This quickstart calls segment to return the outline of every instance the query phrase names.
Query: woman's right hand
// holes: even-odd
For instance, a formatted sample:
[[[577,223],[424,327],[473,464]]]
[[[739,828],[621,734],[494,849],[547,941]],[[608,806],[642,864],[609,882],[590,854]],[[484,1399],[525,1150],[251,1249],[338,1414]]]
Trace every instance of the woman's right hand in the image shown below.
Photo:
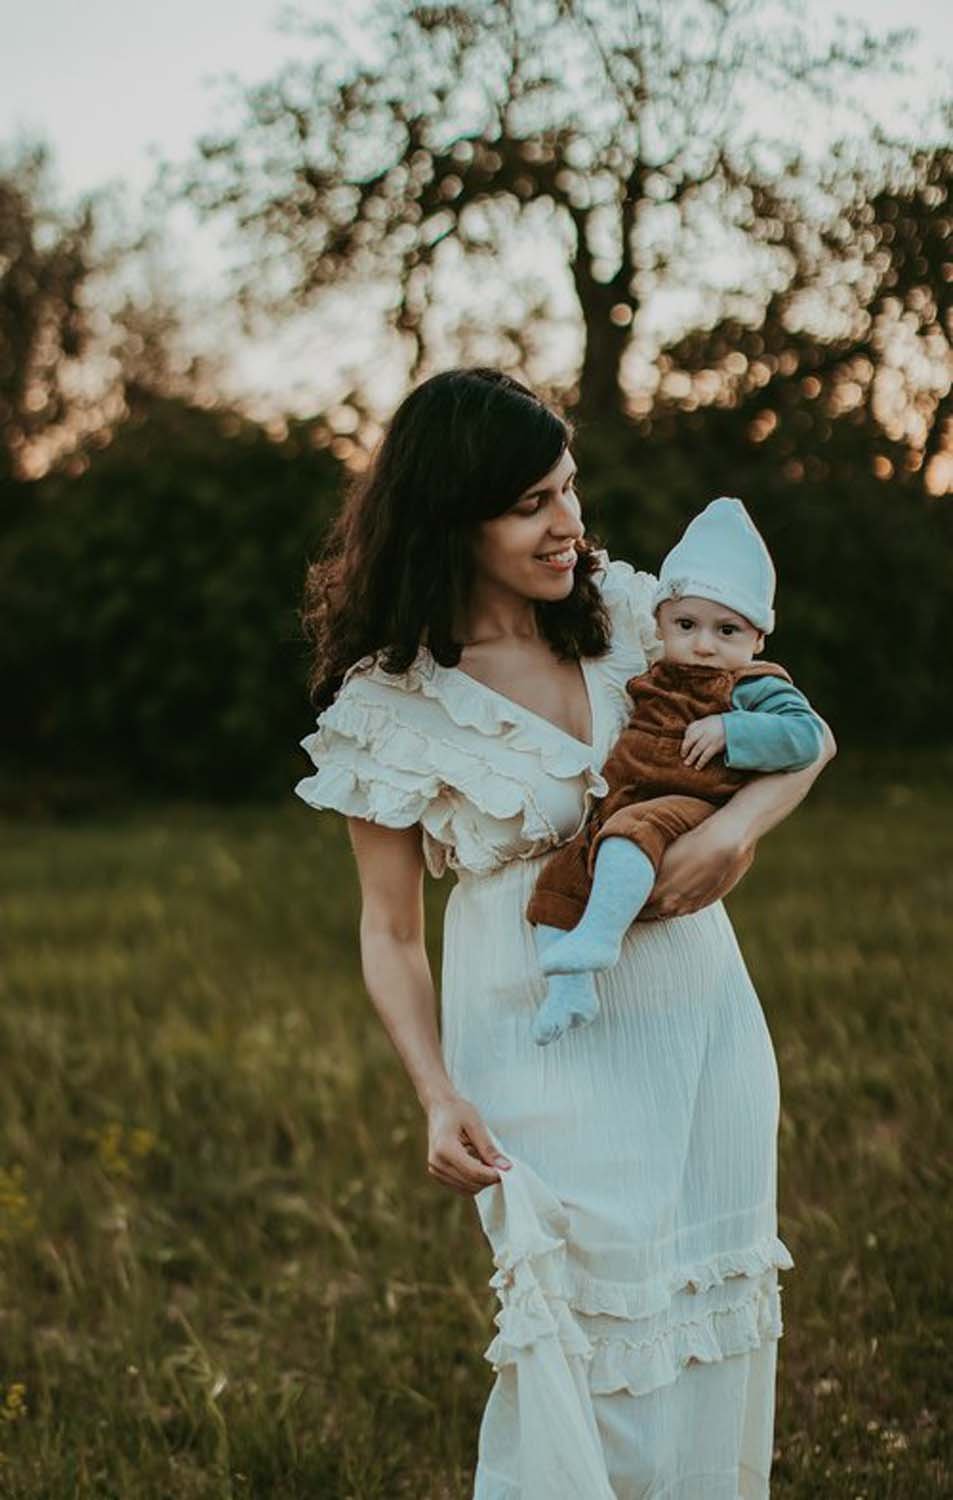
[[[490,1184],[500,1180],[500,1170],[508,1170],[512,1164],[495,1149],[479,1111],[468,1101],[457,1094],[433,1104],[428,1111],[428,1172],[454,1191],[465,1196],[474,1195]]]

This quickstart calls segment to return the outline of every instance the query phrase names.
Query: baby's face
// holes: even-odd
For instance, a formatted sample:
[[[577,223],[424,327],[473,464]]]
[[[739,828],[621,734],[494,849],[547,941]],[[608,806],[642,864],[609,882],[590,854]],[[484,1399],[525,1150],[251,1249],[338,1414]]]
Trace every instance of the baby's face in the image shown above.
[[[662,601],[656,613],[656,633],[663,642],[665,659],[679,663],[704,665],[731,670],[746,665],[763,650],[764,635],[743,616],[724,605],[701,598],[688,596]]]

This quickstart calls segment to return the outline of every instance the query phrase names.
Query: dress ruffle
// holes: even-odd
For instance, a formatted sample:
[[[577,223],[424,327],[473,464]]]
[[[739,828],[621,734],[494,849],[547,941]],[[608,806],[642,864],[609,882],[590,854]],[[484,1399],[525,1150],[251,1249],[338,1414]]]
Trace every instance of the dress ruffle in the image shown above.
[[[421,823],[426,863],[431,874],[440,877],[448,865],[479,874],[489,873],[513,858],[514,829],[509,827],[497,845],[489,841],[474,811],[501,822],[518,819],[517,858],[535,858],[563,840],[533,795],[533,770],[524,776],[508,773],[482,739],[486,735],[528,755],[549,774],[558,778],[584,777],[582,827],[593,800],[606,794],[609,785],[593,764],[593,750],[552,726],[551,735],[531,726],[499,696],[481,693],[461,675],[441,666],[424,647],[415,662],[399,677],[384,671],[375,656],[363,657],[348,670],[337,697],[318,719],[318,728],[300,742],[318,769],[316,775],[301,779],[294,789],[307,803],[399,828]],[[424,732],[410,726],[405,708],[407,692],[438,700],[448,718],[447,733]],[[480,737],[454,737],[451,726],[479,729]]]
[[[593,749],[536,715],[529,716],[504,696],[476,683],[460,670],[443,667],[424,645],[404,673],[386,673],[378,652],[363,656],[348,668],[334,702],[318,717],[316,730],[300,741],[316,766],[316,774],[300,779],[294,791],[313,808],[326,808],[400,829],[421,823],[425,863],[435,878],[450,868],[484,876],[515,859],[530,860],[558,846],[584,825],[594,800],[607,794],[608,784],[593,763]],[[613,622],[612,645],[606,656],[587,663],[609,683],[619,729],[629,716],[625,682],[646,667],[660,649],[650,606],[656,579],[601,551],[598,579]],[[553,825],[532,793],[540,769],[559,779],[583,778],[582,807],[576,828],[568,835]],[[408,693],[436,701],[446,718],[445,733],[414,730],[407,707]],[[497,747],[529,755],[525,776],[502,769]],[[477,730],[476,736],[456,735],[453,730]]]
[[[667,1275],[653,1277],[637,1283],[612,1281],[594,1277],[572,1266],[567,1271],[572,1306],[587,1315],[599,1314],[628,1319],[650,1317],[666,1309],[676,1293],[686,1291],[693,1293],[705,1292],[731,1278],[739,1276],[756,1277],[773,1268],[790,1269],[794,1263],[789,1251],[778,1236],[769,1236],[746,1248],[721,1252],[701,1262],[679,1268]]]
[[[613,624],[612,650],[607,657],[599,659],[599,665],[613,691],[619,730],[627,723],[632,706],[625,687],[630,678],[643,672],[662,656],[663,646],[655,631],[655,618],[652,608],[652,596],[658,579],[652,574],[636,569],[624,559],[610,559],[604,550],[597,554],[602,564],[601,591]]]
[[[484,1229],[494,1250],[495,1275],[490,1279],[502,1303],[495,1319],[499,1331],[484,1355],[498,1371],[509,1364],[516,1367],[522,1500],[614,1500],[591,1398],[588,1369],[594,1350],[570,1311],[565,1280],[566,1234],[568,1222],[561,1206],[533,1171],[510,1154],[511,1169],[501,1172],[501,1181],[482,1190],[475,1198]]]
[[[783,1333],[776,1269],[794,1266],[789,1250],[777,1236],[768,1236],[752,1246],[724,1252],[641,1283],[612,1282],[581,1274],[569,1261],[570,1221],[566,1210],[533,1170],[491,1134],[494,1144],[513,1164],[475,1198],[496,1269],[488,1284],[495,1289],[501,1305],[494,1319],[498,1332],[484,1352],[497,1374],[512,1365],[516,1370],[521,1452],[538,1453],[556,1443],[563,1468],[577,1452],[589,1454],[589,1439],[595,1418],[591,1396],[623,1391],[639,1397],[675,1381],[684,1367],[693,1362],[709,1363],[758,1348]],[[551,1385],[572,1375],[575,1398],[558,1423],[550,1414],[541,1432],[535,1426]],[[602,1456],[588,1479],[590,1490],[564,1482],[552,1492],[567,1496],[612,1494]],[[697,1315],[685,1316],[688,1295],[723,1288],[726,1295],[699,1305]],[[533,1489],[531,1480],[523,1500],[547,1495],[544,1483]],[[605,1332],[604,1318],[619,1320],[620,1328]]]
[[[590,1390],[595,1394],[607,1394],[623,1390],[639,1397],[675,1381],[684,1367],[693,1362],[710,1363],[759,1348],[767,1340],[780,1338],[783,1332],[780,1304],[780,1289],[775,1285],[764,1286],[756,1282],[744,1300],[725,1308],[710,1309],[703,1318],[673,1323],[660,1335],[643,1340],[611,1335],[591,1339]]]

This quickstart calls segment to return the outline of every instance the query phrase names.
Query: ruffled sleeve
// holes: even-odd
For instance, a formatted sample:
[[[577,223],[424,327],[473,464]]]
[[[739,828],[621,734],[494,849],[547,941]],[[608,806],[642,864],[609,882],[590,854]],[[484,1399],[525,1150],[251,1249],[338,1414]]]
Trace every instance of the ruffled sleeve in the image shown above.
[[[655,619],[652,609],[652,595],[658,579],[650,573],[634,569],[630,563],[622,559],[610,559],[606,551],[602,550],[595,555],[600,559],[601,573],[596,575],[613,623],[613,650],[622,658],[633,663],[630,675],[646,669],[662,656],[662,644],[655,632]]]
[[[420,735],[402,722],[395,700],[366,674],[375,659],[367,657],[351,666],[332,704],[319,715],[316,730],[300,741],[316,768],[316,773],[300,780],[293,789],[311,808],[326,809],[399,829],[417,824],[442,789],[439,777],[420,753]]]
[[[663,645],[655,633],[655,619],[652,609],[652,598],[657,579],[651,574],[635,569],[624,559],[610,559],[603,549],[596,554],[600,561],[600,571],[594,575],[610,615],[612,634],[610,651],[605,657],[593,659],[606,681],[612,698],[617,734],[627,722],[631,711],[631,700],[626,690],[629,679],[644,672],[662,656]]]
[[[592,799],[605,795],[608,785],[595,766],[593,750],[451,669],[442,668],[424,647],[415,662],[402,674],[387,674],[375,658],[363,658],[350,668],[333,703],[319,716],[317,730],[300,741],[317,769],[293,788],[306,803],[399,829],[420,823],[425,867],[437,878],[448,868],[486,875],[515,858],[527,860],[554,847],[581,827]]]

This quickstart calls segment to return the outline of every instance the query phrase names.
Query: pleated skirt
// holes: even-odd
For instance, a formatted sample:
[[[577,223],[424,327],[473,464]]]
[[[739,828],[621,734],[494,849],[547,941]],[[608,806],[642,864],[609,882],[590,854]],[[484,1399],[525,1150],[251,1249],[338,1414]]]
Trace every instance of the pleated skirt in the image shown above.
[[[546,989],[525,907],[540,865],[534,859],[513,861],[488,876],[462,872],[445,908],[440,1027],[445,1064],[455,1087],[475,1105],[514,1167],[474,1198],[492,1252],[497,1332],[484,1352],[495,1373],[477,1440],[473,1500],[761,1500],[768,1496],[773,1444],[777,1342],[782,1332],[778,1271],[794,1264],[777,1233],[776,1199],[779,1080],[772,1038],[722,903],[689,916],[632,926],[616,967],[596,977],[601,1010],[594,1021],[541,1048],[531,1039],[531,1021]]]

